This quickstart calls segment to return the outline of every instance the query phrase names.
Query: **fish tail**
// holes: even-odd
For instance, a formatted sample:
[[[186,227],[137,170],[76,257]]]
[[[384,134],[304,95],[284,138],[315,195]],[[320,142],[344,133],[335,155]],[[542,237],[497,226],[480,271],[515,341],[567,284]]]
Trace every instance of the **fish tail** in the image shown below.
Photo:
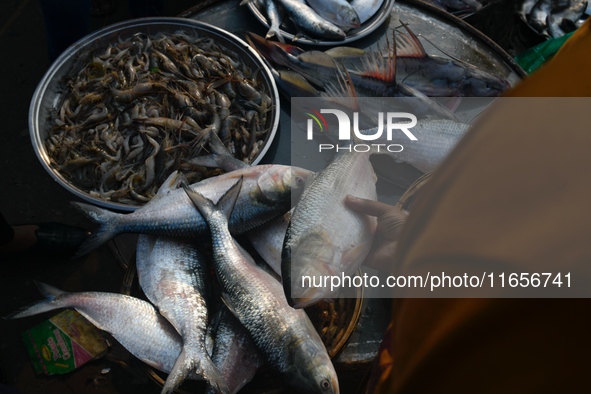
[[[191,362],[187,357],[187,353],[185,348],[183,348],[180,354],[170,372],[161,391],[161,394],[165,394],[172,393],[188,376],[192,368]]]
[[[187,161],[188,163],[208,167],[220,168],[228,172],[247,167],[249,166],[240,160],[235,158],[228,150],[216,133],[210,132],[209,145],[211,152],[210,154],[197,156]]]
[[[105,243],[119,233],[116,229],[116,225],[121,214],[116,213],[88,204],[77,202],[73,202],[73,204],[95,222],[100,224],[100,227],[89,236],[80,247],[73,258],[82,257],[101,245]]]
[[[44,283],[35,281],[35,283],[42,295],[46,297],[45,299],[30,305],[3,317],[5,319],[13,319],[27,317],[66,307],[61,300],[62,296],[70,294],[66,292]]]
[[[197,360],[200,360],[195,367],[195,371],[198,375],[203,377],[208,383],[209,389],[216,393],[230,394],[230,390],[225,381],[222,375],[219,370],[210,358],[208,357],[202,357]]]
[[[227,220],[230,217],[239,194],[243,181],[242,175],[239,180],[226,191],[216,204],[201,194],[192,190],[188,187],[184,187],[184,189],[191,200],[202,215],[209,224],[209,220],[216,210],[223,211]]]

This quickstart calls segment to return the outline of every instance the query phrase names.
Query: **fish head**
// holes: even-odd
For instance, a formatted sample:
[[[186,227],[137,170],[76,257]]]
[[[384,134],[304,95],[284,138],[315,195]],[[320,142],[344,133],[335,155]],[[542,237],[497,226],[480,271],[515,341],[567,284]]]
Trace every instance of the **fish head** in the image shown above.
[[[339,388],[338,379],[333,365],[327,353],[326,349],[320,339],[314,340],[306,338],[302,338],[290,345],[298,348],[293,353],[293,362],[289,363],[292,366],[289,375],[292,380],[292,384],[302,390],[301,392],[319,394],[339,394]],[[310,329],[314,330],[313,325]]]
[[[510,83],[506,80],[495,76],[491,74],[475,68],[471,68],[469,71],[469,75],[464,82],[467,91],[471,92],[471,96],[476,97],[494,97],[498,96],[505,91],[510,88]]]
[[[273,166],[258,178],[258,188],[260,192],[266,200],[274,202],[283,201],[291,196],[292,204],[295,204],[301,195],[306,184],[306,180],[312,173],[311,171],[296,167],[290,166]]]
[[[361,26],[360,18],[355,11],[349,4],[340,8],[337,13],[337,18],[341,27],[348,29],[357,28]]]

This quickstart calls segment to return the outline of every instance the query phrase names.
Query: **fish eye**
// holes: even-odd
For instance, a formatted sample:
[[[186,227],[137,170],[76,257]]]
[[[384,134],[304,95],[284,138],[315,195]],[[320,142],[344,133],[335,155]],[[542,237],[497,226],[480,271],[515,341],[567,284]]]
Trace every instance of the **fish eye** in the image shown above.
[[[297,186],[302,186],[304,183],[304,179],[300,177],[296,177],[295,182]]]
[[[326,378],[320,382],[320,386],[322,390],[329,390],[331,388],[331,384],[329,380]]]

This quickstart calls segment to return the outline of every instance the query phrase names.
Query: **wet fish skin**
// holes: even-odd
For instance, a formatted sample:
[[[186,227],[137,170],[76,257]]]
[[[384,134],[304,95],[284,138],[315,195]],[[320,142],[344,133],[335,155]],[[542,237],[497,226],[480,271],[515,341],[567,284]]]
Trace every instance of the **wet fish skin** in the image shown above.
[[[122,294],[97,292],[89,292],[69,293],[39,282],[37,286],[46,299],[5,317],[10,319],[26,317],[62,308],[74,308],[98,328],[108,332],[131,353],[140,360],[165,373],[169,373],[181,351],[182,340],[179,334],[169,322],[157,312],[155,308],[148,302]],[[191,374],[190,379],[197,379],[196,375]]]
[[[418,140],[412,141],[405,137],[400,137],[395,133],[392,140],[386,140],[385,136],[374,141],[374,143],[401,144],[403,148],[402,152],[387,153],[397,161],[407,163],[425,173],[435,170],[439,165],[449,154],[459,141],[470,129],[470,125],[465,123],[449,120],[435,119],[437,120],[419,120],[416,126],[412,127],[412,132]],[[365,130],[360,130],[361,133],[371,135],[376,133],[377,128]]]
[[[302,29],[305,33],[309,34],[313,37],[340,40],[344,39],[346,36],[345,32],[337,26],[321,17],[308,6],[296,0],[277,0],[285,9],[289,16],[298,27]]]
[[[546,26],[546,19],[549,14],[551,14],[552,8],[552,0],[538,0],[527,17],[527,20],[530,26],[531,26],[540,33],[544,33],[543,32]]]
[[[228,393],[229,391],[219,371],[210,358],[205,346],[205,339],[207,331],[208,313],[206,298],[208,294],[206,259],[193,243],[185,239],[161,236],[141,235],[138,238],[136,258],[138,277],[141,287],[148,298],[181,335],[183,346],[180,354],[165,382],[163,393],[173,392],[192,371],[204,379],[219,392]]]
[[[408,85],[431,97],[447,97],[456,96],[479,97],[493,97],[499,95],[510,87],[509,82],[477,68],[469,64],[451,59],[431,55],[427,58],[397,57],[397,70],[401,79]]]
[[[264,3],[265,11],[270,23],[269,24],[270,26],[265,38],[268,39],[274,36],[281,42],[284,43],[285,41],[280,31],[280,26],[285,16],[285,10],[277,5],[274,0],[265,0]]]
[[[239,178],[244,177],[244,184],[239,200],[230,220],[230,230],[235,233],[241,233],[251,229],[288,211],[291,207],[291,199],[302,189],[306,178],[313,172],[300,168],[281,165],[260,165],[241,169],[196,183],[189,187],[217,201],[224,191]],[[195,209],[190,200],[182,189],[175,189],[164,195],[159,195],[144,206],[129,214],[121,214],[83,203],[73,203],[94,221],[100,224],[99,229],[94,232],[79,249],[76,256],[82,256],[118,234],[127,232],[136,233],[190,237],[207,236],[207,224]],[[165,182],[176,176],[174,172]]]
[[[224,295],[224,302],[249,332],[258,349],[273,368],[283,375],[290,384],[298,388],[300,392],[326,394],[339,392],[338,381],[332,363],[318,334],[304,311],[291,308],[287,303],[280,283],[254,263],[253,259],[236,243],[229,231],[227,222],[240,186],[239,180],[216,205],[198,193],[185,189],[193,202],[206,219],[210,228],[215,259],[215,270]]]
[[[362,263],[370,250],[376,225],[375,219],[353,212],[344,205],[344,198],[349,195],[377,201],[376,184],[377,179],[369,159],[369,153],[345,152],[335,158],[323,171],[319,172],[305,190],[300,200],[294,209],[284,240],[281,265],[283,285],[286,297],[293,307],[302,308],[335,295],[328,287],[302,289],[301,278],[304,276],[349,275],[353,274]]]
[[[218,367],[222,374],[231,394],[237,393],[243,386],[252,380],[258,369],[264,362],[250,335],[246,329],[232,314],[225,305],[221,305],[214,319],[215,323],[214,342],[211,358]],[[216,388],[209,387],[206,394],[217,394]]]
[[[284,238],[293,212],[293,208],[289,212],[280,217],[273,220],[247,233],[247,237],[256,251],[276,274],[281,276],[281,256]]]
[[[363,24],[373,16],[380,8],[385,0],[352,0],[350,3],[353,8],[356,12],[359,18],[360,23]]]
[[[344,0],[307,0],[307,2],[314,11],[323,18],[345,30],[356,28],[360,27],[360,19],[352,5]]]

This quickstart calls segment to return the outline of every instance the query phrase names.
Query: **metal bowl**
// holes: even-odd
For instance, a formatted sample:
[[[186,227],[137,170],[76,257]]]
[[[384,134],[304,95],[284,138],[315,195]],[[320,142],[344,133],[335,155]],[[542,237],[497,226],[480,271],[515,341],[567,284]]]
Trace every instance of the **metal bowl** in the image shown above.
[[[258,164],[269,148],[275,136],[279,122],[280,107],[278,92],[272,74],[256,52],[249,47],[243,40],[224,30],[206,23],[184,18],[159,17],[131,20],[115,24],[86,36],[68,48],[51,66],[38,85],[31,102],[29,112],[29,130],[33,146],[37,156],[45,170],[62,186],[78,197],[91,203],[114,210],[132,211],[140,207],[141,203],[134,205],[110,201],[92,196],[78,185],[72,183],[58,169],[51,165],[50,158],[44,143],[48,133],[50,113],[61,102],[62,90],[60,82],[75,66],[82,54],[120,39],[126,39],[138,33],[151,34],[162,33],[172,33],[181,29],[191,35],[212,38],[221,46],[238,54],[243,62],[254,72],[258,69],[257,78],[273,101],[265,127],[268,131],[262,148],[251,164]]]

